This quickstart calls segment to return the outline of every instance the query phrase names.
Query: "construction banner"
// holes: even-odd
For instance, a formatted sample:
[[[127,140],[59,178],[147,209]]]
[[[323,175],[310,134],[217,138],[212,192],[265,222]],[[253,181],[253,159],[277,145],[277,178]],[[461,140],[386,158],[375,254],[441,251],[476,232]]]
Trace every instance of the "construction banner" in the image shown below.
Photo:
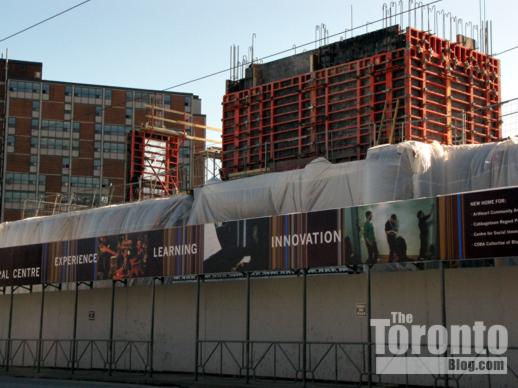
[[[129,278],[175,276],[242,271],[278,271],[366,264],[416,262],[427,260],[484,258],[513,256],[518,246],[518,187],[430,198],[390,202],[340,209],[301,213],[139,232],[0,249],[0,286],[45,283],[59,283],[102,280],[121,280]]]
[[[191,226],[170,229],[137,233],[106,236],[85,239],[44,244],[42,260],[43,274],[43,280],[48,283],[56,283],[112,279],[121,280],[128,278],[186,275],[203,273],[202,265],[203,249],[203,226]]]
[[[9,286],[39,284],[42,279],[41,263],[42,251],[42,244],[21,246],[0,249],[0,286]]]
[[[438,201],[440,225],[440,254],[442,259],[467,259],[517,256],[518,248],[518,188],[512,188],[496,190],[489,190],[439,197]]]
[[[399,262],[437,259],[437,220],[435,199],[419,199],[407,201],[399,201],[356,207],[227,222],[220,225],[209,224],[205,226],[205,252],[203,269],[205,273],[237,271],[272,270],[291,270],[305,268],[330,267],[368,263]]]

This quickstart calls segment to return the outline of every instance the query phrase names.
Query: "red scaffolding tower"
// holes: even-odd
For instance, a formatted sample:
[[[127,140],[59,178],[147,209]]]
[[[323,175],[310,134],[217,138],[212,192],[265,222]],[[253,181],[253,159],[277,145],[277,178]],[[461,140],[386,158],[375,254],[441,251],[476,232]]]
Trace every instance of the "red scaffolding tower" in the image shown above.
[[[130,201],[148,198],[168,196],[190,188],[182,187],[180,173],[181,167],[181,159],[180,150],[183,142],[187,140],[205,146],[207,140],[204,134],[206,130],[221,132],[221,129],[195,123],[194,120],[188,121],[193,116],[189,113],[166,108],[160,104],[145,105],[147,110],[146,121],[141,129],[136,129],[131,132],[130,159],[129,165],[130,185],[127,196]],[[191,161],[195,166],[194,176],[202,184],[205,180],[203,174],[198,178],[196,165],[200,163],[203,168],[205,161],[197,159],[195,154]],[[187,132],[189,127],[192,134],[195,128],[202,129],[204,136],[195,136]],[[212,143],[219,143],[219,140],[211,140]]]
[[[131,158],[130,165],[131,187],[129,194],[129,201],[151,197],[160,197],[174,194],[179,191],[179,176],[178,165],[180,146],[183,140],[181,136],[173,135],[169,135],[159,132],[155,129],[145,129],[138,131],[134,130],[131,134]]]

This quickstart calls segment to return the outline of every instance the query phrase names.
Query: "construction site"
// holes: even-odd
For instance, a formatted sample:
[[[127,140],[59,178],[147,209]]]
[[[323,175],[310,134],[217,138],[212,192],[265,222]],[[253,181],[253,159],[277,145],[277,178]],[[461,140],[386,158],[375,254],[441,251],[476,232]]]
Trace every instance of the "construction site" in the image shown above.
[[[442,144],[481,144],[501,139],[500,121],[500,88],[498,60],[475,50],[473,38],[457,35],[457,41],[452,42],[413,28],[402,30],[396,25],[334,43],[324,45],[316,49],[264,64],[251,64],[246,70],[244,78],[227,82],[227,91],[223,103],[222,170],[225,177],[257,170],[280,171],[304,166],[311,159],[322,156],[333,162],[363,159],[371,146],[414,140],[426,142],[436,141]]]
[[[493,53],[492,23],[484,18],[477,23],[467,22],[431,4],[410,1],[385,3],[380,20],[331,36],[325,24],[317,25],[311,49],[266,62],[255,57],[253,42],[246,57],[233,44],[222,103],[221,128],[209,126],[197,94],[51,81],[41,78],[42,63],[1,59],[0,68],[5,80],[0,83],[2,211],[0,235],[0,367],[7,376],[58,376],[69,379],[103,380],[162,385],[203,386],[329,386],[518,387],[518,313],[512,300],[518,289],[514,276],[518,269],[518,137],[507,136],[516,99],[502,100],[501,62]],[[423,336],[416,342],[400,337],[411,324],[448,329],[446,337]],[[476,327],[481,324],[488,329],[483,345],[471,331],[459,343],[447,337],[452,326]],[[373,323],[393,325],[382,340]],[[453,361],[477,363],[479,369],[453,368]],[[400,335],[393,344],[389,334],[397,324]],[[491,327],[501,334],[491,337]]]

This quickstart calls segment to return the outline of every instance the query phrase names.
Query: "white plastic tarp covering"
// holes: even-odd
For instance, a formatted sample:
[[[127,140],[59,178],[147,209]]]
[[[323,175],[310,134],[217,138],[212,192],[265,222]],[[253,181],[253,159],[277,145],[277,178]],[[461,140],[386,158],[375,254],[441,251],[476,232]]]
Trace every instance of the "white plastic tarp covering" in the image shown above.
[[[207,185],[196,192],[189,224],[197,224],[290,213],[322,210],[380,202],[433,196],[475,190],[518,185],[518,138],[513,138],[505,141],[480,145],[444,146],[437,143],[427,144],[416,142],[407,142],[396,145],[386,145],[370,148],[365,161],[332,164],[324,159],[316,159],[303,169],[265,175]]]
[[[188,224],[193,224],[249,218],[306,211],[314,209],[341,207],[345,203],[358,203],[360,191],[355,187],[361,179],[362,161],[339,164],[332,164],[325,159],[319,158],[310,163],[303,169],[284,172],[267,174],[225,182],[208,184],[195,192],[195,202]]]
[[[225,182],[213,182],[196,191],[194,205],[190,196],[180,196],[87,210],[47,217],[32,218],[0,225],[0,247],[93,237],[102,235],[126,233],[165,228],[186,224],[199,224],[282,214],[330,209],[387,201],[426,197],[475,190],[518,185],[518,137],[500,142],[481,145],[449,146],[412,142],[374,147],[369,150],[366,160],[336,164],[332,164],[321,158],[314,160],[303,169],[262,175]]]
[[[504,141],[478,145],[445,146],[437,143],[427,144],[415,142],[408,142],[393,146],[384,146],[371,149],[368,154],[367,161],[378,160],[385,160],[392,161],[398,158],[394,153],[400,154],[401,170],[411,181],[411,194],[413,198],[426,197],[477,190],[518,185],[518,138],[514,137]]]
[[[303,169],[264,175],[208,185],[195,192],[195,201],[188,224],[197,224],[291,213],[296,212],[304,212],[345,207],[366,203],[379,202],[399,198],[411,198],[409,187],[411,181],[401,171],[399,158],[389,160],[361,161],[333,164],[322,158],[314,160]]]
[[[112,235],[158,229],[168,228],[185,224],[192,205],[192,197],[186,195],[160,199],[156,199],[73,212],[50,216],[33,218],[0,224],[0,247],[34,244],[55,241],[70,240],[107,235]]]

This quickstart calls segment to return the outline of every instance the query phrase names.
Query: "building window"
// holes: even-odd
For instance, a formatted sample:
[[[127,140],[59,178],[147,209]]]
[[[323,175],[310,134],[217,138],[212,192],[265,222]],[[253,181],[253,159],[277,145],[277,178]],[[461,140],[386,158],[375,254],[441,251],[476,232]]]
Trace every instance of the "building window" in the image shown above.
[[[95,113],[96,117],[102,117],[102,114],[103,110],[102,106],[96,106],[95,109]]]
[[[138,92],[136,91],[134,95],[134,101],[138,103],[143,103],[150,104],[153,99],[151,94],[144,92]]]
[[[71,96],[72,94],[72,86],[70,85],[66,85],[65,90],[65,96]]]
[[[8,127],[15,128],[16,126],[16,118],[14,117],[8,117]]]
[[[190,149],[187,147],[181,147],[180,150],[180,158],[189,159],[190,157]]]
[[[100,181],[98,177],[78,176],[71,176],[69,182],[70,182],[70,186],[77,188],[97,188],[99,185]]]
[[[44,130],[57,131],[65,131],[65,122],[61,121],[51,120],[42,120],[42,129]]]
[[[171,104],[171,96],[169,95],[164,95],[164,104],[168,106],[172,105]]]
[[[30,166],[36,167],[38,163],[38,156],[36,155],[31,155],[30,158]]]
[[[105,124],[104,129],[104,134],[106,135],[123,136],[126,134],[124,125],[110,124]]]
[[[42,94],[49,94],[49,84],[44,84],[46,83],[42,84]]]
[[[70,168],[70,158],[66,157],[65,156],[62,160],[62,166],[65,170],[66,169]]]
[[[126,119],[131,119],[133,115],[133,111],[132,108],[126,108],[126,116],[125,114]]]
[[[61,155],[68,154],[70,147],[70,133],[71,123],[62,121],[50,120],[42,120],[42,124],[41,129],[47,131],[46,135],[40,137],[40,150],[46,154],[51,155]],[[38,138],[33,137],[31,141]]]
[[[108,89],[105,89],[105,99],[107,100],[111,100],[112,98],[112,90]]]
[[[10,147],[14,147],[15,145],[15,136],[13,135],[8,135],[7,138],[7,146]]]
[[[6,185],[26,185],[35,186],[37,181],[36,174],[19,173],[11,172],[6,172]],[[40,185],[45,183],[45,176],[40,174],[38,181]]]
[[[35,200],[36,197],[34,192],[28,191],[17,191],[9,190],[5,192],[4,201],[7,208],[16,209],[21,209],[23,203],[27,200]]]
[[[39,93],[40,91],[41,84],[40,82],[18,81],[14,81],[14,80],[9,82],[9,90],[13,92],[34,93]]]
[[[81,86],[76,86],[74,90],[74,96],[77,97],[87,98],[94,99],[98,99],[102,98],[102,88],[89,87]]]
[[[104,142],[103,147],[103,152],[106,153],[124,153],[126,149],[126,145],[123,143]]]
[[[36,100],[33,100],[32,103],[32,111],[35,112],[39,112],[40,110],[40,102]]]

